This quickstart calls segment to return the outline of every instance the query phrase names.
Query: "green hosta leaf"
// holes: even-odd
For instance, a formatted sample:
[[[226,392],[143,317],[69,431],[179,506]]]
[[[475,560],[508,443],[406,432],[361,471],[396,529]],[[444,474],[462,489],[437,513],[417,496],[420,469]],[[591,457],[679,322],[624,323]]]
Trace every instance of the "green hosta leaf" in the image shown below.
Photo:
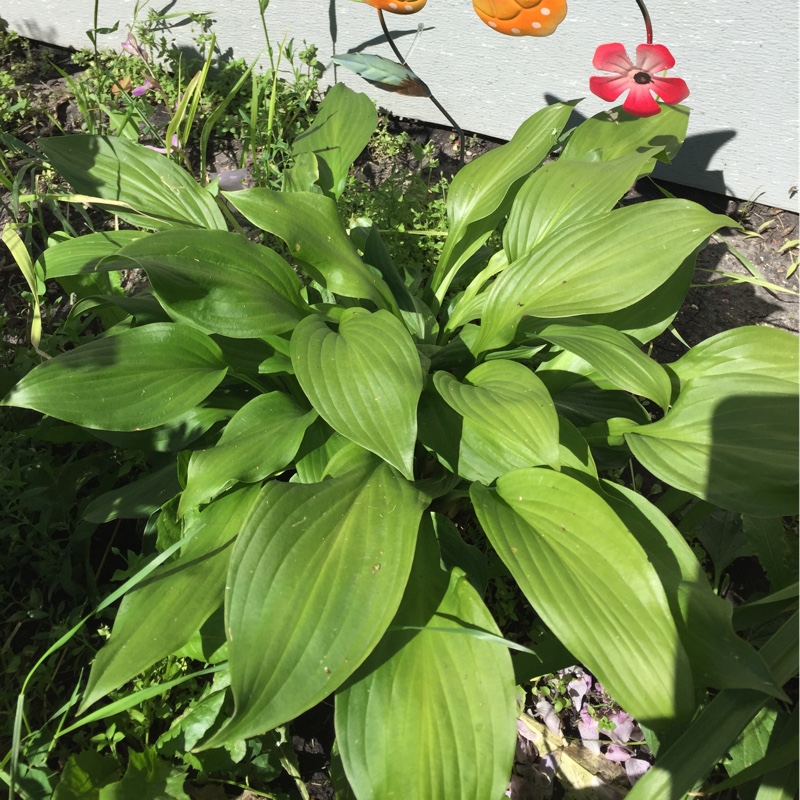
[[[699,779],[708,774],[727,753],[743,729],[765,704],[768,696],[755,690],[737,689],[725,689],[715,696],[703,709],[697,717],[666,750],[660,751],[654,767],[639,780],[628,796],[628,800],[674,800],[691,791]],[[798,619],[795,613],[769,640],[759,651],[779,686],[797,674],[798,650]]]
[[[209,399],[185,413],[172,419],[168,423],[147,430],[131,432],[100,431],[92,429],[91,434],[99,439],[126,449],[130,448],[144,451],[167,452],[178,452],[185,449],[218,423],[228,420],[235,413],[233,409],[215,407],[214,402],[216,398],[212,395]]]
[[[215,447],[193,453],[189,462],[185,489],[181,496],[179,516],[237,482],[254,483],[284,468],[296,455],[306,429],[316,417],[316,413],[302,408],[290,397],[280,392],[272,392],[254,398],[236,413],[227,425]]]
[[[83,514],[83,519],[99,524],[116,519],[146,519],[180,491],[181,487],[177,473],[176,464],[174,458],[172,463],[165,467],[125,485],[114,489],[99,496],[90,502]]]
[[[541,380],[527,367],[513,361],[493,361],[482,364],[468,373],[463,384],[447,372],[438,372],[433,376],[436,389],[449,406],[464,418],[459,455],[458,474],[468,480],[478,480],[487,484],[506,472],[523,467],[558,464],[558,420],[551,397]]]
[[[597,480],[597,470],[591,450],[588,444],[576,427],[563,416],[559,416],[559,459],[562,469],[569,474],[569,470],[585,473]]]
[[[603,325],[620,331],[642,344],[649,342],[665,331],[673,321],[684,302],[692,281],[698,249],[697,248],[666,281],[639,301],[617,311],[594,315],[583,315],[583,319],[593,324]]]
[[[141,145],[130,143],[121,138],[80,134],[37,140],[48,160],[77,193],[127,203],[134,211],[126,211],[114,206],[114,213],[133,224],[146,228],[163,229],[186,226],[222,230],[227,228],[224,218],[211,194],[203,190],[190,174],[169,159]]]
[[[754,555],[754,550],[744,533],[742,515],[736,512],[712,507],[707,507],[703,518],[693,527],[685,521],[681,521],[686,534],[698,540],[713,568],[714,586],[719,590],[725,572],[737,559]]]
[[[449,570],[455,567],[462,569],[480,597],[484,597],[488,581],[488,560],[486,554],[478,548],[464,541],[458,529],[450,519],[442,514],[432,513],[431,517],[441,552],[441,561],[445,569]]]
[[[572,134],[560,158],[568,160],[583,159],[590,153],[595,153],[603,160],[612,160],[652,148],[662,148],[668,160],[673,160],[686,136],[689,119],[689,109],[683,105],[662,105],[660,114],[640,119],[618,108],[601,112],[581,124]]]
[[[750,376],[755,384],[762,378],[783,380],[796,387],[798,383],[798,357],[797,336],[784,331],[768,327],[745,326],[717,334],[692,348],[677,361],[669,365],[684,383],[698,377],[729,376],[733,373]]]
[[[748,541],[758,556],[759,560],[769,579],[772,592],[780,590],[796,582],[798,578],[798,544],[796,535],[787,531],[781,518],[761,518],[748,515],[743,515],[743,531]]]
[[[359,666],[380,639],[398,607],[411,569],[422,505],[418,491],[383,462],[367,470],[360,470],[316,484],[267,483],[247,524],[240,535],[231,560],[226,597],[226,626],[228,630],[231,684],[236,706],[232,720],[204,746],[212,747],[264,732],[299,715],[339,687]]]
[[[425,97],[430,97],[430,91],[425,83],[412,71],[406,66],[378,55],[353,53],[333,56],[332,61],[337,64],[351,70],[369,82],[383,89],[403,95]]]
[[[686,257],[716,229],[730,224],[729,218],[711,213],[690,201],[668,199],[621,208],[557,230],[508,267],[498,278],[489,291],[483,316],[480,341],[472,349],[485,350],[503,346],[512,341],[518,323],[525,315],[553,318],[605,313],[625,308],[651,293],[679,268]]]
[[[642,424],[647,423],[650,418],[647,412],[640,403],[627,392],[603,389],[589,378],[582,377],[572,383],[567,388],[553,393],[554,402],[559,415],[563,415],[574,425],[580,428],[602,421],[618,418],[626,418]],[[538,373],[540,378],[547,384],[549,372]]]
[[[611,694],[630,713],[653,728],[690,717],[694,709],[694,693],[691,670],[661,584],[643,549],[601,496],[574,478],[539,467],[512,472],[500,477],[494,492],[474,482],[471,494],[478,518],[494,547],[541,618],[569,650],[598,677]]]
[[[129,431],[156,427],[188,411],[202,401],[222,380],[227,371],[218,346],[202,333],[183,325],[168,323],[158,323],[124,331],[116,335],[95,340],[58,356],[34,368],[6,396],[0,404],[31,408],[54,417],[90,428]]]
[[[193,524],[194,534],[184,547],[178,560],[161,565],[142,583],[124,597],[115,621],[110,640],[100,651],[94,662],[81,708],[83,710],[111,691],[119,687],[151,665],[173,653],[190,641],[205,621],[222,603],[225,583],[232,542],[244,525],[259,496],[259,489],[248,487],[236,491],[210,505],[201,513]]]
[[[628,337],[612,328],[587,323],[576,319],[538,325],[535,332],[537,337],[577,355],[588,362],[601,375],[617,387],[653,400],[664,410],[668,407],[671,395],[671,386],[669,378],[663,367],[643,353]]]
[[[297,157],[306,154],[314,154],[319,170],[319,185],[325,193],[338,199],[345,187],[350,167],[365,147],[377,125],[377,115],[374,103],[364,94],[355,92],[340,83],[329,89],[310,127],[296,138],[292,147],[292,153]]]
[[[475,253],[504,216],[520,181],[541,163],[554,146],[571,113],[574,103],[559,103],[544,108],[523,123],[510,142],[489,152],[469,163],[457,173],[448,191],[447,206],[449,234],[432,279],[432,288],[437,292],[446,287],[460,267]]]
[[[661,420],[626,434],[625,439],[637,459],[656,476],[672,485],[725,508],[761,516],[791,515],[797,512],[798,486],[797,464],[798,452],[798,402],[796,386],[789,382],[761,375],[756,381],[751,375],[734,373],[693,379],[688,382],[670,411]]]
[[[205,331],[235,338],[253,338],[290,331],[306,313],[300,295],[301,285],[290,266],[272,250],[249,241],[237,234],[220,231],[195,231],[175,230],[147,236],[121,249],[119,255],[130,259],[148,272],[153,292],[170,315]]]
[[[610,211],[634,183],[646,164],[653,159],[658,150],[646,150],[609,161],[573,161],[561,159],[543,166],[529,177],[516,196],[503,232],[503,247],[510,262],[516,261],[535,245],[559,228]]]
[[[93,272],[101,262],[115,261],[117,270],[128,266],[114,258],[122,247],[151,234],[141,231],[122,230],[124,231],[103,231],[60,242],[46,249],[39,258],[37,263],[42,265],[46,279],[57,279],[68,276],[75,276]]]
[[[640,495],[624,487],[605,481],[603,487],[611,506],[646,552],[663,585],[684,646],[690,659],[697,684],[717,688],[749,688],[778,696],[782,695],[765,664],[754,648],[734,633],[732,622],[733,606],[714,593],[697,558],[683,536],[659,510]]]
[[[253,224],[281,238],[287,245],[293,257],[301,261],[310,274],[331,292],[348,297],[361,298],[373,301],[377,306],[393,308],[396,304],[389,288],[380,276],[362,262],[354,246],[345,232],[339,217],[335,201],[323,195],[311,192],[278,193],[262,187],[224,195],[229,202]]]
[[[437,548],[427,521],[421,528],[418,550],[406,593],[391,628],[409,626],[437,629],[416,631],[390,629],[352,680],[337,694],[335,719],[337,739],[348,780],[361,800],[404,800],[408,798],[478,800],[502,797],[512,765],[516,733],[513,671],[508,651],[497,644],[454,633],[472,625],[499,635],[495,622],[460,569],[453,570],[449,581],[440,569]]]
[[[422,371],[416,348],[402,323],[385,311],[370,313],[362,309],[347,309],[342,316],[338,332],[332,330],[320,317],[308,317],[295,329],[291,343],[291,358],[297,379],[316,410],[335,430],[389,462],[411,480],[413,476],[413,453],[417,432],[416,409],[422,386]]]

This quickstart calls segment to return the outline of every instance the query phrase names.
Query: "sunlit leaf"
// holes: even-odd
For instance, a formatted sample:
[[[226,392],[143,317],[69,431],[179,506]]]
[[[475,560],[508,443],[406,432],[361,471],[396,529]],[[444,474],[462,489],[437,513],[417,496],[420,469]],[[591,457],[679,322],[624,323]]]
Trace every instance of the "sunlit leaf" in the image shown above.
[[[334,201],[329,197],[313,192],[274,192],[264,187],[226,194],[228,201],[252,223],[264,230],[274,234],[284,241],[293,257],[301,261],[310,274],[331,292],[345,296],[371,300],[380,308],[392,307],[396,305],[391,292],[383,280],[362,262],[354,246],[345,232]],[[313,226],[307,223],[313,219]]]
[[[225,376],[226,368],[217,345],[202,333],[181,324],[158,323],[124,331],[116,335],[94,340],[37,366],[22,379],[0,403],[34,409],[42,413],[90,428],[127,431],[156,427],[191,409],[209,395]]]
[[[337,332],[319,317],[307,317],[294,331],[291,344],[291,358],[297,379],[316,410],[333,428],[354,442],[382,457],[411,479],[413,453],[417,432],[416,408],[422,387],[422,370],[416,348],[403,325],[387,312],[381,311],[372,314],[362,309],[350,309],[344,312]]]
[[[572,477],[538,467],[510,472],[498,479],[496,491],[474,483],[470,492],[480,523],[496,550],[539,615],[560,640],[590,670],[627,711],[653,728],[691,717],[695,704],[692,674],[661,584],[644,550],[600,495]]]
[[[458,270],[478,249],[504,216],[522,179],[541,163],[555,145],[561,131],[566,124],[574,103],[558,103],[539,110],[521,126],[510,142],[489,152],[469,163],[456,174],[447,194],[447,212],[449,223],[449,233],[432,279],[432,288],[440,291],[444,281],[450,282]]]
[[[179,513],[180,517],[189,509],[203,502],[237,482],[254,483],[284,468],[296,454],[306,429],[316,417],[316,413],[302,408],[290,397],[280,392],[271,392],[254,398],[239,410],[227,425],[215,447],[193,453],[189,462],[185,488],[181,496]]]
[[[344,191],[350,167],[365,147],[377,125],[377,115],[374,103],[365,94],[355,92],[339,82],[329,89],[310,127],[296,138],[292,146],[292,153],[297,157],[315,155],[319,186],[323,191],[337,199]],[[306,160],[304,164],[308,174],[311,167]]]
[[[647,296],[680,267],[686,257],[716,229],[730,224],[729,218],[714,214],[690,201],[668,199],[624,207],[556,230],[503,271],[489,291],[481,323],[481,338],[473,349],[484,350],[503,346],[512,340],[519,321],[525,316],[553,318],[605,313],[622,309]]]
[[[734,373],[693,379],[686,384],[673,407],[661,420],[626,434],[626,440],[636,458],[656,476],[672,485],[725,508],[761,516],[791,515],[797,512],[798,492],[798,402],[796,385],[763,374],[756,380],[751,375]]]
[[[339,687],[359,666],[381,638],[400,602],[411,567],[423,504],[417,490],[384,463],[315,484],[267,483],[237,543],[231,560],[225,600],[231,684],[236,706],[232,720],[203,747],[213,747],[266,731],[299,715]]]
[[[584,359],[605,378],[617,387],[655,401],[663,410],[668,407],[671,395],[671,386],[669,378],[664,368],[640,350],[638,346],[622,333],[608,327],[586,323],[579,319],[568,320],[538,324],[535,329],[536,336],[550,343],[573,353]]]
[[[268,248],[251,242],[237,234],[220,231],[194,231],[176,230],[155,234],[138,240],[122,248],[117,255],[128,259],[147,272],[154,294],[172,317],[205,331],[235,338],[253,338],[290,331],[306,313],[300,295],[300,281],[285,260]]]
[[[438,553],[428,521],[421,528],[417,554],[404,598],[391,627],[416,626],[424,630],[389,630],[370,657],[336,697],[336,723],[337,739],[349,782],[362,800],[405,800],[409,798],[481,800],[501,796],[508,781],[516,739],[513,671],[508,651],[499,644],[453,633],[471,625],[500,635],[493,618],[461,570],[454,569],[449,579],[439,567]]]
[[[182,550],[180,557],[157,568],[149,578],[124,597],[115,621],[110,640],[99,652],[94,662],[81,708],[86,708],[154,663],[166,657],[189,642],[205,621],[222,603],[225,583],[232,542],[244,525],[258,497],[258,489],[248,487],[221,498],[201,512],[194,524],[195,533]]]
[[[434,383],[440,395],[463,419],[457,473],[467,480],[478,480],[487,484],[506,472],[523,467],[558,464],[558,420],[552,399],[544,385],[531,370],[521,364],[510,361],[492,361],[480,365],[467,374],[463,383],[446,372],[435,372]]]
[[[164,156],[145,147],[118,137],[78,134],[37,140],[52,165],[77,193],[128,204],[134,210],[128,211],[115,206],[113,210],[118,216],[141,227],[159,230],[185,226],[208,229],[226,230],[225,220],[210,193],[204,191],[190,173]]]

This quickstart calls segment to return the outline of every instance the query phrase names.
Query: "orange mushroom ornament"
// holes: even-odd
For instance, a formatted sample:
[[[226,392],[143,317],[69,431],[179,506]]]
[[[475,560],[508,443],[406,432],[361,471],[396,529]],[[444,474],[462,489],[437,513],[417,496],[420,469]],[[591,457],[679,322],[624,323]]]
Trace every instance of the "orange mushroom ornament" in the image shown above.
[[[567,0],[473,0],[474,10],[484,23],[494,30],[507,35],[516,36],[549,36],[566,17],[567,11]],[[428,0],[362,0],[371,6],[384,11],[399,14],[412,14],[422,9]]]

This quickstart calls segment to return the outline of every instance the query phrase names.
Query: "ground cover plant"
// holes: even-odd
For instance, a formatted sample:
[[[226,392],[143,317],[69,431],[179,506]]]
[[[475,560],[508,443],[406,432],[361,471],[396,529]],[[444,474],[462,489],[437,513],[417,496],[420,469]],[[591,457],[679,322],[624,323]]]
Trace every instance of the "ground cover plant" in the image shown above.
[[[618,208],[618,201],[637,178],[676,154],[687,131],[689,109],[660,103],[649,117],[614,108],[561,136],[574,104],[555,104],[533,114],[510,142],[463,167],[447,188],[445,241],[428,271],[413,269],[370,219],[350,213],[343,199],[352,165],[378,123],[373,101],[339,84],[329,91],[310,126],[291,146],[291,166],[276,185],[231,192],[199,183],[181,163],[121,136],[90,134],[39,139],[42,156],[74,190],[73,201],[105,209],[130,227],[55,240],[27,270],[36,296],[35,274],[88,287],[69,315],[80,334],[21,377],[1,402],[62,421],[62,438],[100,436],[147,467],[136,482],[94,497],[94,518],[152,513],[144,566],[133,558],[122,585],[100,603],[102,612],[121,599],[109,639],[72,695],[41,730],[24,736],[25,682],[4,777],[32,796],[42,796],[17,766],[20,751],[50,754],[64,736],[103,722],[103,741],[67,759],[55,796],[182,796],[188,767],[205,773],[244,764],[263,782],[294,768],[286,746],[286,724],[333,694],[338,758],[332,771],[340,796],[501,798],[509,783],[518,731],[516,684],[579,664],[637,721],[657,759],[628,797],[680,798],[701,784],[727,752],[731,781],[761,781],[791,797],[796,744],[786,684],[796,673],[796,570],[792,539],[780,519],[797,511],[797,351],[794,336],[767,328],[744,328],[713,336],[667,366],[650,358],[647,345],[670,325],[686,294],[697,250],[730,219],[674,197]],[[484,599],[489,548],[542,619],[542,635],[529,648],[505,639]],[[735,610],[716,594],[734,538],[744,536],[767,570],[771,594]],[[126,768],[114,752],[119,715],[188,688],[180,717],[141,715],[141,750],[130,748]],[[149,288],[132,297],[102,289],[107,276],[134,267],[147,273]],[[618,478],[634,459],[651,483],[640,491]],[[697,529],[715,572],[709,578],[686,539]],[[56,653],[84,628],[78,622],[43,657]],[[471,544],[453,519],[472,518]],[[19,253],[13,226],[3,237]]]

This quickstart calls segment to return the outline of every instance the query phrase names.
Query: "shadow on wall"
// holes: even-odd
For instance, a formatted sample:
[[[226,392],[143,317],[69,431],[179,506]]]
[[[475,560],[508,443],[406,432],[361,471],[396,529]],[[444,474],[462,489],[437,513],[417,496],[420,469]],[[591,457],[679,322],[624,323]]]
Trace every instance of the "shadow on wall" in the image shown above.
[[[34,20],[30,19],[20,21],[18,29],[15,32],[29,39],[49,43],[58,43],[58,38],[56,26],[43,27]],[[0,15],[0,30],[5,31],[9,29],[8,21]]]
[[[687,136],[673,164],[669,165],[658,163],[654,171],[654,177],[673,182],[678,182],[720,195],[730,194],[722,170],[710,170],[709,166],[715,154],[737,135],[736,131],[728,129],[703,134]],[[575,127],[588,118],[574,109],[567,125],[568,128]],[[544,99],[548,105],[566,101],[552,94],[545,94]]]

